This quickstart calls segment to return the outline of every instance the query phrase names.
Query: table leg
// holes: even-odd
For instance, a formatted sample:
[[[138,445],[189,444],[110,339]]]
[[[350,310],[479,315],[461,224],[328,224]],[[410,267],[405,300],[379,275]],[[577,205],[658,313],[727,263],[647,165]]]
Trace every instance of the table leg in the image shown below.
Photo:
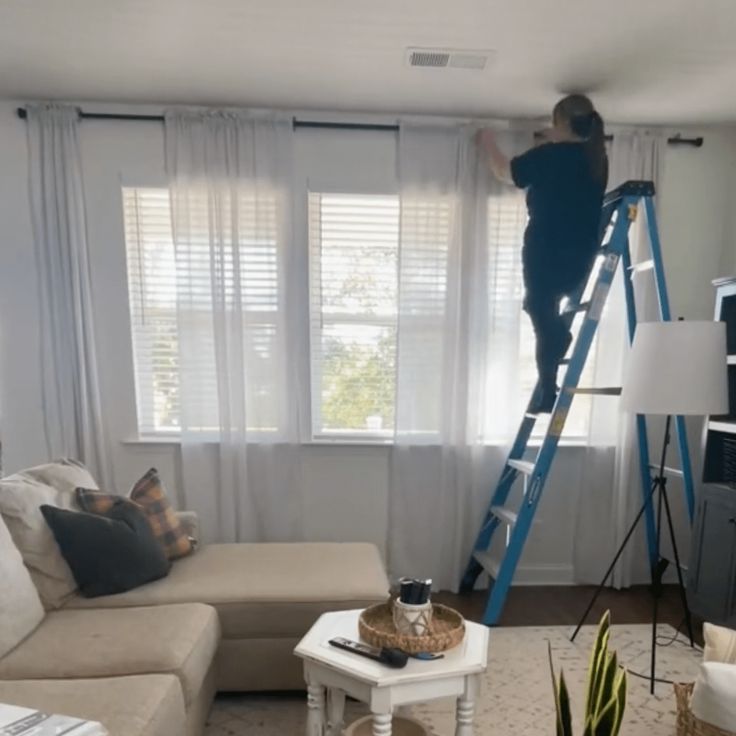
[[[392,732],[392,714],[373,714],[373,736],[391,736]]]
[[[327,692],[327,708],[328,736],[342,736],[344,724],[344,716],[346,696],[344,691],[337,689],[329,689]]]
[[[456,723],[456,727],[455,736],[473,736],[474,730],[473,726],[475,705],[475,701],[479,685],[478,677],[471,676],[466,678],[464,694],[457,700]]]
[[[325,687],[315,684],[308,684],[308,710],[307,719],[306,736],[324,736],[325,732]]]

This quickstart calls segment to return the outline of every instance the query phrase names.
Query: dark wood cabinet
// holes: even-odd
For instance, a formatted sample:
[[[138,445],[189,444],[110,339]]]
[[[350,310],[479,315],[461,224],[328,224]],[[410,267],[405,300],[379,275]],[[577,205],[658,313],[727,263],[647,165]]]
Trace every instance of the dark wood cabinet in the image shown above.
[[[728,487],[705,486],[700,493],[693,536],[689,572],[688,597],[691,610],[703,619],[713,623],[736,627],[736,491]]]
[[[703,474],[704,485],[699,496],[692,540],[688,578],[688,598],[691,610],[704,620],[736,628],[736,277],[716,281],[716,300],[715,319],[726,322],[728,363],[729,411],[724,416],[710,417],[706,421]]]

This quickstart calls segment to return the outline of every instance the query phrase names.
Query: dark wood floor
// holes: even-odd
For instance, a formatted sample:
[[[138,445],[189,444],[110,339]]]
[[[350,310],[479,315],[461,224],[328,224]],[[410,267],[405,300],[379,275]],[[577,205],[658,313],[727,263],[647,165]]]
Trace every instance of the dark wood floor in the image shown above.
[[[594,586],[525,586],[511,588],[499,626],[532,626],[575,625],[583,614],[595,590]],[[626,590],[605,589],[599,598],[586,623],[595,624],[606,609],[610,610],[613,624],[651,623],[652,617],[652,599],[648,586],[635,586]],[[434,595],[433,599],[459,610],[467,620],[481,622],[487,598],[485,591],[477,591],[467,595],[458,595],[443,593]],[[665,586],[659,605],[659,620],[676,628],[683,626],[684,616],[677,586]],[[694,621],[696,638],[703,642],[700,622]]]

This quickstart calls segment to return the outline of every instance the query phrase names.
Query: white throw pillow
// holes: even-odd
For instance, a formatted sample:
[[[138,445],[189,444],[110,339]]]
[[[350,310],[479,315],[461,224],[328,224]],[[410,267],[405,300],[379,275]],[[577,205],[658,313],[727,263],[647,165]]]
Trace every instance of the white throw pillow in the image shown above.
[[[14,544],[6,526],[0,516],[0,659],[16,646],[37,627],[44,617],[44,610],[37,591],[25,566],[20,553]]]
[[[77,587],[72,574],[40,510],[40,506],[46,504],[70,510],[77,510],[74,493],[76,486],[97,489],[96,483],[84,466],[72,460],[62,460],[28,469],[0,480],[0,512],[31,576],[43,603],[46,608],[59,608]]]
[[[701,665],[700,674],[696,682],[690,704],[692,714],[702,721],[729,732],[736,732],[736,665],[717,662],[706,662]]]
[[[736,664],[736,631],[709,623],[705,623],[703,628],[705,644],[704,653],[704,662],[721,662],[725,663]]]

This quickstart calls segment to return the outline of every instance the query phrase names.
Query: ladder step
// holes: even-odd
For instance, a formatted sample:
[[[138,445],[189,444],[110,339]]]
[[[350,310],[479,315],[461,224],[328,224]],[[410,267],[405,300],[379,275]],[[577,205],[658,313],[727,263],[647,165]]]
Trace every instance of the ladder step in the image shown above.
[[[566,389],[570,393],[580,395],[591,395],[614,396],[620,396],[622,392],[622,387],[603,387],[599,388],[591,387],[571,387]]]
[[[670,467],[665,466],[664,471],[666,475],[671,475],[675,477],[683,478],[684,474],[682,470]],[[660,468],[656,465],[650,464],[649,469],[658,472]]]
[[[495,580],[498,576],[498,572],[500,567],[500,562],[492,556],[490,552],[486,551],[476,551],[473,555],[476,560],[490,577]]]
[[[643,261],[630,267],[630,272],[635,273],[642,272],[654,269],[654,263],[653,259],[648,259],[650,260]]]
[[[571,314],[587,311],[590,305],[590,301],[586,301],[578,304],[568,304],[562,311],[562,315]]]
[[[516,524],[518,517],[517,513],[505,507],[499,506],[491,506],[491,513],[502,522],[508,526],[512,527]]]
[[[647,197],[652,197],[655,193],[655,187],[653,181],[641,180],[629,180],[614,190],[607,193],[604,198],[604,207],[608,204],[617,202],[626,196]]]
[[[533,473],[535,465],[531,462],[522,460],[512,459],[507,460],[507,465],[524,474],[529,475]]]

